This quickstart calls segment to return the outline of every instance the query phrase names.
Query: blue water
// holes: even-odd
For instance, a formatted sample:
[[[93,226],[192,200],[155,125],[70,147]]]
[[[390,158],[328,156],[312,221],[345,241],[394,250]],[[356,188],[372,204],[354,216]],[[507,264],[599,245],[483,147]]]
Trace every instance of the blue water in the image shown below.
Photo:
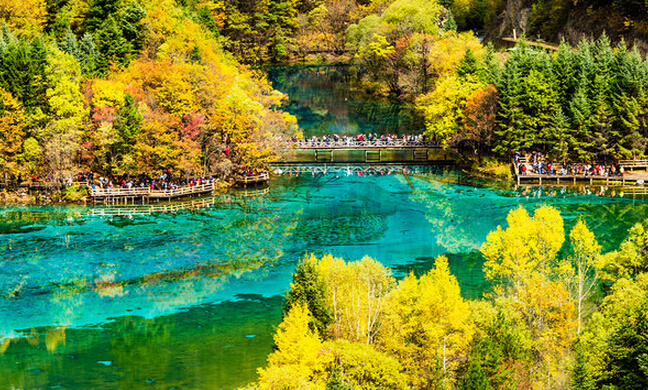
[[[6,207],[0,209],[2,265],[0,287],[0,388],[44,388],[55,386],[104,389],[145,386],[214,389],[238,387],[255,378],[255,368],[264,364],[272,343],[272,335],[281,315],[282,295],[289,286],[294,265],[308,253],[330,253],[354,261],[368,254],[392,268],[396,276],[429,270],[436,255],[447,254],[466,298],[478,297],[489,287],[483,278],[478,250],[489,231],[504,223],[508,211],[521,205],[531,210],[546,203],[558,207],[569,228],[578,216],[584,216],[607,250],[622,241],[628,227],[646,215],[648,203],[607,191],[601,196],[599,187],[510,189],[505,186],[486,186],[446,167],[427,173],[404,174],[386,171],[373,175],[343,174],[284,176],[273,180],[267,193],[253,194],[237,192],[211,198],[212,206],[167,214],[138,215],[137,211],[122,217],[97,216],[90,207]]]

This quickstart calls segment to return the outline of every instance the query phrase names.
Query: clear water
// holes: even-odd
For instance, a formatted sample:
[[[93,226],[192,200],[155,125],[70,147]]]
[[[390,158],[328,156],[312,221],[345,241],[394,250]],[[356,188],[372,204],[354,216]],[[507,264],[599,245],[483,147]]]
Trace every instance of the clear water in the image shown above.
[[[288,99],[283,108],[297,117],[300,126],[306,135],[342,134],[353,135],[360,133],[393,134],[421,134],[425,129],[423,117],[411,104],[399,100],[374,97],[351,87],[349,82],[357,78],[360,68],[347,65],[320,65],[316,66],[279,66],[267,68],[268,77],[274,87],[288,95]]]
[[[237,192],[212,198],[212,206],[169,214],[139,214],[138,210],[124,217],[98,216],[85,207],[7,207],[0,209],[0,249],[2,256],[0,283],[0,388],[32,388],[105,389],[122,388],[231,389],[255,379],[255,368],[263,365],[272,345],[272,335],[280,317],[283,294],[298,260],[308,253],[331,253],[352,261],[368,254],[392,268],[397,276],[427,271],[438,254],[448,254],[465,296],[479,297],[488,287],[483,278],[478,250],[488,232],[504,222],[508,211],[521,205],[531,210],[547,203],[559,208],[569,227],[579,215],[584,217],[607,249],[619,244],[628,228],[648,213],[648,203],[606,191],[605,196],[596,195],[600,188],[552,188],[519,190],[484,186],[448,168],[436,168],[408,174],[379,170],[375,174],[358,176],[354,171],[312,175],[285,175],[274,180],[266,194]]]

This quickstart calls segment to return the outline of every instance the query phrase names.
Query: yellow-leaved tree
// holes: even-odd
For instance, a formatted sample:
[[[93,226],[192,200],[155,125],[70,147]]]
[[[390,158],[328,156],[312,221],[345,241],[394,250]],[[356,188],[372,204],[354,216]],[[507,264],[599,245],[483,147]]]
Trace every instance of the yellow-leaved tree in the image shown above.
[[[561,264],[562,273],[564,274],[566,282],[576,302],[577,316],[577,333],[580,333],[585,313],[585,302],[592,294],[598,285],[598,281],[601,270],[604,264],[601,260],[601,247],[598,243],[594,234],[587,227],[585,222],[580,218],[569,234],[572,251],[568,259]]]
[[[536,210],[532,218],[523,207],[512,210],[507,217],[508,227],[505,231],[499,225],[496,231],[490,232],[481,250],[486,260],[484,268],[486,278],[517,289],[521,287],[526,279],[536,272],[546,275],[551,271],[551,266],[556,264],[556,256],[564,241],[564,226],[558,210],[549,206],[542,206]]]
[[[405,369],[409,372],[410,384],[415,388],[450,388],[455,379],[455,371],[460,363],[465,360],[475,330],[470,319],[470,304],[462,298],[457,280],[450,272],[447,257],[441,256],[436,259],[434,268],[418,279],[412,273],[403,279],[390,297],[386,323],[380,334],[380,344],[387,350],[399,357]]]
[[[268,367],[258,370],[260,378],[259,389],[273,390],[278,389],[325,389],[325,379],[323,372],[328,362],[325,355],[322,355],[322,342],[317,332],[310,329],[309,324],[311,320],[309,310],[305,305],[295,304],[289,311],[284,320],[280,325],[274,337],[276,349],[268,358]]]
[[[497,303],[515,311],[521,315],[521,319],[532,339],[531,352],[535,359],[532,363],[530,380],[549,388],[568,384],[569,378],[569,368],[575,325],[573,320],[574,308],[573,300],[561,279],[561,269],[557,255],[565,239],[563,221],[557,209],[547,206],[542,206],[536,210],[532,218],[523,207],[510,211],[507,218],[508,228],[504,231],[499,225],[496,231],[490,233],[481,250],[486,260],[484,270],[486,278],[495,281],[494,289],[498,299]]]
[[[378,262],[366,256],[361,261],[346,263],[344,260],[327,255],[320,260],[319,267],[329,289],[330,304],[333,310],[334,323],[333,324],[332,335],[334,339],[343,338],[350,341],[372,344],[380,327],[385,306],[386,296],[395,284],[395,280],[391,275],[390,270]]]

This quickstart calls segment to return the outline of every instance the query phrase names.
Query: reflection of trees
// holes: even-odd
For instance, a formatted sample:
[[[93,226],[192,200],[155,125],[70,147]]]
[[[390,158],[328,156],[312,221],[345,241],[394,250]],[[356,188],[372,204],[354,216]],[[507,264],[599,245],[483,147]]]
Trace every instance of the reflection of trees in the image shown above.
[[[179,242],[175,244],[174,252],[152,257],[146,261],[162,262],[163,271],[152,272],[136,278],[121,276],[129,274],[129,269],[118,262],[102,264],[100,275],[95,281],[94,291],[101,296],[120,296],[128,294],[135,296],[149,296],[155,306],[149,308],[147,316],[155,316],[172,311],[176,308],[200,303],[205,296],[218,292],[233,278],[262,279],[267,274],[263,271],[284,255],[283,248],[286,241],[290,239],[297,223],[298,213],[287,215],[277,210],[263,197],[238,196],[234,194],[226,196],[218,209],[179,213],[176,217],[183,224],[192,224],[192,228],[184,231]],[[177,256],[187,256],[186,266],[179,266]],[[217,235],[218,241],[211,243],[204,242],[212,235]],[[170,294],[169,285],[174,289]],[[219,219],[224,214],[227,218]]]
[[[375,132],[381,134],[390,133],[405,134],[422,132],[425,128],[423,118],[412,105],[400,101],[377,97],[349,87],[356,78],[360,69],[350,66],[300,66],[298,67],[273,67],[268,70],[269,76],[275,83],[274,87],[287,94],[290,100],[284,108],[292,114],[298,117],[300,125],[308,135],[317,135],[335,133]]]
[[[272,334],[281,317],[282,297],[260,297],[244,297],[242,301],[198,306],[176,314],[148,319],[137,316],[121,316],[98,327],[68,328],[36,328],[25,337],[0,340],[0,388],[49,388],[58,385],[64,388],[118,388],[123,389],[156,388],[236,388],[255,378],[256,368],[264,364],[272,342]],[[47,350],[47,338],[53,341],[57,338],[66,342],[58,342],[55,350]],[[111,362],[109,366],[101,365],[99,361]],[[244,338],[249,334],[258,335],[252,339]]]
[[[436,243],[450,253],[468,252],[478,249],[481,244],[480,238],[475,236],[474,216],[480,210],[468,210],[470,204],[466,198],[466,194],[459,195],[455,193],[464,189],[453,184],[459,180],[455,173],[447,172],[439,176],[416,175],[415,178],[424,182],[424,189],[415,188],[412,194],[412,199],[426,206],[426,218],[432,226],[432,231],[436,239]]]
[[[95,302],[109,302],[111,315],[121,315],[120,311],[139,306],[148,318],[175,312],[178,308],[203,303],[205,298],[221,290],[234,279],[256,280],[266,277],[268,268],[284,255],[284,246],[291,238],[301,213],[301,208],[287,212],[280,209],[266,197],[247,196],[243,193],[222,196],[214,208],[180,212],[174,215],[135,216],[121,227],[112,227],[105,223],[106,236],[71,236],[70,240],[60,239],[70,236],[57,230],[35,237],[25,236],[14,242],[3,240],[0,245],[9,246],[6,276],[1,279],[0,299],[7,300],[4,306],[21,305],[26,306],[21,315],[26,316],[30,310],[47,310],[37,315],[39,324],[57,324],[54,328],[39,331],[46,332],[44,343],[51,352],[65,344],[67,328],[85,324],[88,318],[96,319],[96,312],[102,312]],[[0,336],[5,336],[0,345],[0,350],[6,350],[11,342],[11,329],[0,329]],[[34,239],[42,241],[39,246],[51,248],[47,251],[33,252]],[[39,339],[22,333],[14,339],[27,338],[32,341]],[[52,274],[52,261],[61,261],[59,268]],[[62,251],[59,260],[46,254]],[[91,227],[101,229],[102,219],[98,219]],[[42,218],[43,224],[57,224]],[[133,225],[141,231],[134,235]],[[148,273],[138,274],[138,267]]]
[[[586,222],[588,227],[595,235],[600,245],[601,243],[603,252],[607,252],[618,248],[619,244],[627,237],[629,229],[636,223],[643,221],[648,215],[648,204],[643,202],[637,203],[611,201],[608,203],[579,203],[567,204],[560,207],[561,214],[565,215],[565,230],[571,229],[576,222],[577,218],[567,218],[571,215],[582,215]]]

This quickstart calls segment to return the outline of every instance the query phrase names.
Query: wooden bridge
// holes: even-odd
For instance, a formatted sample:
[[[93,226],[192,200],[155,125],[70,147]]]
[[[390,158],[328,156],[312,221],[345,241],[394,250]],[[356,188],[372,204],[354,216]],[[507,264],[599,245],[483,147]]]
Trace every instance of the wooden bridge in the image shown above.
[[[457,149],[451,148],[441,148],[436,143],[429,141],[407,141],[400,139],[392,140],[377,140],[367,141],[349,140],[327,141],[323,140],[309,141],[290,141],[286,143],[284,156],[281,163],[424,163],[431,162],[435,163],[454,162],[458,159]]]
[[[360,164],[278,164],[273,166],[275,175],[293,175],[297,176],[302,175],[308,175],[317,176],[321,175],[344,176],[360,176],[381,175],[399,173],[405,173],[412,174],[432,172],[439,172],[441,166],[435,165],[390,164],[371,165],[362,163]]]
[[[144,204],[152,200],[171,200],[183,197],[210,194],[214,192],[214,182],[204,184],[191,186],[184,186],[176,189],[156,190],[146,187],[120,188],[122,187],[104,188],[89,188],[89,194],[95,203],[125,204],[139,202]]]

